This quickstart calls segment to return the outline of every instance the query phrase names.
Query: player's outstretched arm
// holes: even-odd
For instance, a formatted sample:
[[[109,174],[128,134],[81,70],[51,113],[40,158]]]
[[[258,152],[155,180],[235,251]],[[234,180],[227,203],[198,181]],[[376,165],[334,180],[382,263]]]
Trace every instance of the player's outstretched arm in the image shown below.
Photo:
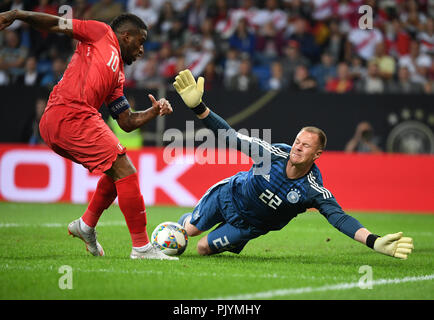
[[[20,10],[13,10],[0,13],[0,31],[6,28],[16,20],[20,20],[27,23],[34,28],[41,31],[54,32],[66,34],[72,37],[72,23],[68,23],[67,19],[63,18],[53,15],[42,13]]]
[[[394,234],[388,234],[382,237],[380,237],[371,233],[365,228],[361,228],[355,233],[354,239],[360,242],[364,243],[369,247],[380,253],[394,257],[402,259],[407,259],[408,255],[411,253],[414,248],[413,243],[413,239],[410,237],[403,237],[403,233],[399,232]]]
[[[118,115],[116,119],[120,127],[126,132],[130,132],[140,127],[158,116],[162,116],[167,115],[173,113],[173,110],[169,101],[164,98],[162,98],[157,101],[153,95],[149,94],[148,97],[152,102],[152,106],[146,110],[140,111],[132,111],[129,107],[124,111]]]

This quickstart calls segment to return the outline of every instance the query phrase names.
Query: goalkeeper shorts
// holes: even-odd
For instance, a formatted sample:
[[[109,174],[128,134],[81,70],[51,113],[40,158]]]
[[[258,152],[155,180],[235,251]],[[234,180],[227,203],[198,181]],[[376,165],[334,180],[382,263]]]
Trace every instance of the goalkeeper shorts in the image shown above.
[[[222,200],[222,197],[227,197],[229,193],[229,180],[225,179],[210,188],[200,200],[192,212],[192,218],[189,222],[202,231],[207,231],[217,225],[215,229],[208,234],[208,245],[214,253],[228,251],[239,254],[246,244],[251,240],[267,232],[260,231],[244,222],[232,206],[227,206],[227,199]]]

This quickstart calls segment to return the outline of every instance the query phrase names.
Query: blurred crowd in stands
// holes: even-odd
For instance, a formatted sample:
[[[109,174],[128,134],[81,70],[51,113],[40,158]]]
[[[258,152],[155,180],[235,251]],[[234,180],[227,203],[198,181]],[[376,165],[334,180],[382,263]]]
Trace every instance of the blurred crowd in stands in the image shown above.
[[[115,17],[123,12],[131,12],[142,18],[149,27],[148,40],[145,44],[145,55],[130,66],[126,66],[126,87],[151,88],[172,88],[171,83],[178,72],[188,67],[195,76],[203,75],[206,79],[206,90],[217,88],[242,91],[253,90],[282,90],[345,93],[349,92],[372,93],[411,93],[434,94],[434,0],[386,0],[382,1],[348,0],[203,0],[92,0],[59,1],[41,0],[2,0],[0,10],[21,9],[60,15],[59,6],[68,5],[73,8],[73,17],[77,19],[93,19],[108,23]],[[0,32],[0,85],[14,84],[52,87],[59,81],[74,51],[75,41],[65,36],[35,31],[20,21],[15,21],[6,31]],[[369,5],[373,10],[373,28],[364,30],[359,28],[359,20],[363,14],[358,12],[361,5]]]

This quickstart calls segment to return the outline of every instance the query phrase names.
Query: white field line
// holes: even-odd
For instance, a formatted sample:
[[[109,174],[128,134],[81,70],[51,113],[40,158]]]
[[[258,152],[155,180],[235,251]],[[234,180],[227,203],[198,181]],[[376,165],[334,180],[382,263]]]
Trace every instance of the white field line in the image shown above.
[[[353,282],[349,283],[342,283],[331,285],[326,285],[319,287],[307,287],[280,289],[254,293],[202,299],[200,300],[246,300],[267,299],[277,297],[302,294],[307,293],[346,290],[359,287],[359,282]],[[137,274],[166,276],[166,272],[153,270],[124,270],[106,269],[102,268],[98,269],[83,269],[74,267],[73,271],[77,272],[94,273],[106,273]],[[434,280],[434,274],[421,276],[412,276],[401,278],[375,280],[371,282],[372,286],[424,281]],[[57,271],[57,267],[51,266],[46,267],[26,266],[12,266],[8,264],[4,264],[0,266],[0,271],[16,270],[23,271]],[[274,278],[282,279],[290,277],[273,274],[251,275],[253,274],[229,274],[228,276],[236,278],[244,277],[265,278]],[[195,273],[195,276],[210,278],[211,277],[216,277],[220,279],[222,275],[219,273]],[[175,271],[174,274],[181,276],[191,276],[190,272]],[[312,280],[316,277],[305,277],[298,275],[297,278],[307,278]],[[329,277],[324,277],[320,278],[315,278],[324,280]],[[333,277],[334,281],[337,278]]]
[[[54,228],[58,228],[67,227],[69,222],[61,223],[56,222],[52,223],[41,223],[37,224],[23,223],[17,223],[12,222],[8,223],[0,223],[0,228],[12,228],[39,227]],[[107,222],[99,222],[97,226],[126,226],[125,221],[109,221]],[[433,232],[415,231],[408,231],[407,229],[406,234],[422,236],[433,236],[434,234]],[[325,230],[304,229],[302,232],[329,233],[329,231]]]
[[[326,285],[319,287],[310,287],[292,288],[273,290],[254,293],[236,295],[212,298],[205,300],[245,300],[268,299],[272,298],[292,295],[296,295],[308,293],[333,291],[346,290],[360,287],[358,282],[352,282],[350,283],[343,283],[332,285]],[[381,279],[371,281],[372,286],[386,285],[391,284],[397,284],[410,282],[427,281],[434,279],[434,274],[429,275],[405,277],[403,278],[387,279]]]

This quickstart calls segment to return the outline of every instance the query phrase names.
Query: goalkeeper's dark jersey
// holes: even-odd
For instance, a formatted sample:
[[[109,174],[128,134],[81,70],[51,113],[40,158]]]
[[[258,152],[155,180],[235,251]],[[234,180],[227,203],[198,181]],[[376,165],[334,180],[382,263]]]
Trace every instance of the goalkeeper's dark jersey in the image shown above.
[[[236,141],[236,148],[250,156],[254,162],[250,170],[245,172],[240,172],[229,178],[230,196],[238,215],[244,220],[257,228],[265,231],[278,230],[282,228],[293,218],[311,208],[316,208],[336,228],[350,237],[354,237],[354,233],[362,226],[357,220],[346,214],[339,205],[331,192],[324,187],[321,174],[319,168],[314,164],[306,175],[297,179],[288,179],[286,172],[286,168],[291,148],[288,144],[270,144],[260,139],[242,135],[234,131],[224,120],[214,113],[210,113],[203,121],[206,126],[217,134],[219,129],[228,129],[227,146],[231,147],[229,140]],[[264,165],[267,158],[269,162],[267,171],[260,170]]]

